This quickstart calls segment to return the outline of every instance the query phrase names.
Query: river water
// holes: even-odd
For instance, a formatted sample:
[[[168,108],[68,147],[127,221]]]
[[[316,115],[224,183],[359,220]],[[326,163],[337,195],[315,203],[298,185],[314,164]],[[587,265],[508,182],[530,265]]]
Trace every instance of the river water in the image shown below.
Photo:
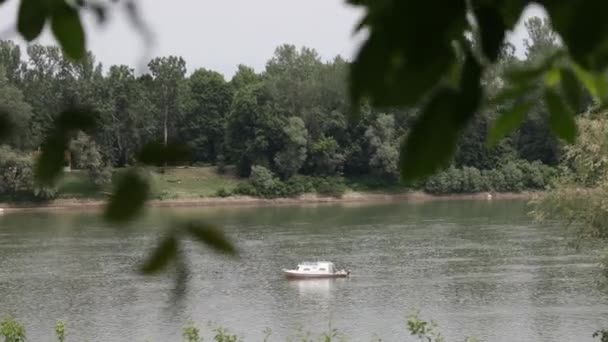
[[[608,325],[608,292],[599,288],[597,262],[592,252],[570,248],[565,230],[556,225],[537,225],[529,219],[524,201],[441,201],[424,203],[387,203],[383,204],[177,209],[151,209],[147,216],[126,230],[107,227],[96,213],[76,212],[6,214],[0,217],[0,316],[11,315],[25,323],[29,341],[53,341],[54,324],[59,319],[67,322],[68,341],[181,341],[181,327],[192,319],[208,337],[212,326],[222,325],[248,341],[262,341],[265,329],[271,330],[270,341],[285,341],[307,330],[316,335],[333,327],[350,337],[350,341],[369,341],[379,336],[383,341],[414,341],[406,333],[406,318],[413,309],[421,309],[421,317],[435,319],[447,341],[461,341],[468,335],[487,341],[593,341],[591,333]],[[200,245],[185,240],[188,260],[192,270],[184,298],[173,301],[173,275],[169,273],[143,278],[133,270],[175,218],[199,218],[221,225],[241,250],[239,261],[216,255]],[[306,281],[288,281],[281,276],[280,269],[294,267],[299,261],[328,259],[353,272],[349,279]]]

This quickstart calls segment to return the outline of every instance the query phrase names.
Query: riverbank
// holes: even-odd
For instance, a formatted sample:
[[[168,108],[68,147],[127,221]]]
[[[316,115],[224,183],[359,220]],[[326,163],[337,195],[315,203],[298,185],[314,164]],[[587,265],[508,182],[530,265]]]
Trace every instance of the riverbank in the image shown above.
[[[395,194],[387,193],[369,193],[349,191],[340,197],[321,196],[317,194],[304,194],[300,196],[291,198],[279,198],[269,199],[245,196],[190,198],[155,200],[148,201],[149,207],[200,207],[223,206],[264,206],[287,205],[336,204],[377,203],[386,202],[411,202],[415,203],[433,201],[464,200],[497,200],[530,199],[539,194],[539,192],[501,193],[488,193],[488,192],[469,194],[433,195],[422,192],[412,192]],[[83,210],[97,210],[103,208],[106,202],[102,200],[78,199],[57,199],[52,201],[40,203],[0,203],[0,207],[4,212],[27,211]]]

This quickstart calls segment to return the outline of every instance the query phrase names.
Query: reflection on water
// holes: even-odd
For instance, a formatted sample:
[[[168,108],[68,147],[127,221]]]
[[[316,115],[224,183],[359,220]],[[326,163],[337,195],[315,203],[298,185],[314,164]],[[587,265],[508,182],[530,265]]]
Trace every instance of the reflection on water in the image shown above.
[[[290,286],[297,289],[299,295],[308,298],[313,298],[326,299],[330,297],[332,291],[334,291],[336,287],[342,286],[347,279],[343,278],[326,278],[322,279],[293,279],[287,280]]]
[[[473,334],[483,341],[593,341],[591,333],[608,323],[608,298],[595,286],[596,261],[589,250],[576,251],[568,247],[563,230],[530,223],[524,201],[451,201],[416,204],[398,203],[349,207],[344,206],[177,209],[155,210],[128,230],[110,230],[95,215],[74,213],[14,214],[0,216],[0,317],[9,313],[27,323],[29,341],[48,341],[58,318],[67,321],[71,341],[181,341],[181,326],[191,319],[203,325],[209,321],[217,322],[251,341],[262,341],[264,327],[272,329],[272,341],[282,341],[293,334],[296,327],[303,326],[312,331],[325,331],[331,318],[332,325],[358,341],[369,341],[374,333],[386,341],[403,341],[405,337],[405,318],[410,309],[421,308],[424,316],[437,321],[448,340],[457,341]],[[165,312],[173,286],[171,275],[143,278],[134,272],[145,252],[153,247],[172,215],[198,217],[222,226],[239,247],[242,257],[237,261],[214,254],[197,244],[187,242],[184,250],[193,271],[186,297],[177,311]],[[287,281],[280,271],[303,260],[326,260],[354,272],[350,278]]]

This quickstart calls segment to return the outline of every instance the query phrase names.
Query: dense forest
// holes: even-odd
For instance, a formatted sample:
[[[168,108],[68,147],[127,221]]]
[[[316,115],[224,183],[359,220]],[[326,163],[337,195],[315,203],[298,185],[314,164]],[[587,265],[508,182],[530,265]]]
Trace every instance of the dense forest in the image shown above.
[[[218,72],[205,69],[188,70],[185,60],[178,56],[159,57],[149,61],[147,73],[137,74],[132,67],[122,65],[102,66],[90,52],[82,61],[74,62],[64,56],[59,47],[31,44],[24,50],[11,41],[1,41],[0,46],[0,109],[10,114],[19,131],[0,150],[0,194],[31,192],[43,197],[52,197],[53,189],[36,189],[31,180],[31,160],[52,128],[56,114],[69,107],[89,108],[95,111],[100,123],[92,135],[78,134],[70,145],[72,167],[87,169],[95,183],[110,182],[113,169],[135,164],[139,149],[151,142],[187,147],[191,153],[183,165],[217,165],[221,172],[226,165],[234,165],[240,178],[252,176],[252,186],[239,188],[240,193],[263,195],[291,195],[284,187],[298,177],[333,179],[365,177],[381,183],[396,183],[398,179],[399,146],[416,118],[418,109],[374,109],[366,103],[354,109],[348,97],[347,81],[349,62],[340,56],[325,62],[314,49],[289,45],[279,46],[261,73],[241,64],[230,81]],[[561,144],[551,133],[546,120],[548,113],[538,93],[533,90],[528,95],[534,104],[521,127],[489,149],[486,142],[491,125],[505,108],[488,101],[459,141],[455,157],[444,171],[417,185],[430,193],[448,193],[490,191],[520,191],[526,189],[541,189],[547,186],[560,159]],[[484,90],[490,98],[506,86],[502,71],[508,67],[532,64],[558,47],[556,36],[541,18],[530,18],[526,24],[530,38],[525,41],[525,58],[516,57],[513,45],[504,45],[498,62],[484,76]]]

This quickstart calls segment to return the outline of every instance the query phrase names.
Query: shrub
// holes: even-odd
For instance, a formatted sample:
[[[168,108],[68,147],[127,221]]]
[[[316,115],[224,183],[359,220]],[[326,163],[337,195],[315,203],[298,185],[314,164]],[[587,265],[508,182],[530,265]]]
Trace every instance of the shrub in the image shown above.
[[[6,342],[26,342],[26,334],[24,326],[20,323],[14,319],[10,317],[5,317],[0,324],[0,333],[4,338]]]
[[[317,193],[321,195],[335,197],[341,197],[346,190],[346,186],[342,177],[329,177],[325,178],[316,178],[314,186]]]
[[[235,194],[246,196],[258,196],[258,194],[254,186],[251,184],[247,182],[242,182],[244,183],[239,183],[233,192]]]
[[[255,187],[257,191],[262,193],[270,191],[276,184],[279,181],[270,170],[262,166],[256,166],[258,165],[252,167],[252,170],[249,179],[250,183]]]
[[[66,333],[65,331],[66,329],[65,323],[62,321],[58,321],[55,327],[55,330],[57,338],[59,342],[64,342]]]
[[[216,196],[219,197],[229,197],[231,194],[231,192],[225,188],[221,188],[216,192]]]

